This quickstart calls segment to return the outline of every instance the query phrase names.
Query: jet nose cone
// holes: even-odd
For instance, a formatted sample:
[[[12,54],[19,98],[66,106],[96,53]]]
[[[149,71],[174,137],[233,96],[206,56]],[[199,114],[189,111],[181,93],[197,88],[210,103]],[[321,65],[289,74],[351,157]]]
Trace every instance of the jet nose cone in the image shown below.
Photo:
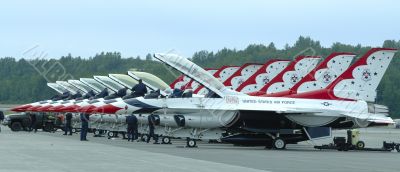
[[[118,111],[124,108],[117,107],[111,104],[108,104],[97,108],[94,108],[96,109],[92,112],[97,113],[113,114],[114,114]]]

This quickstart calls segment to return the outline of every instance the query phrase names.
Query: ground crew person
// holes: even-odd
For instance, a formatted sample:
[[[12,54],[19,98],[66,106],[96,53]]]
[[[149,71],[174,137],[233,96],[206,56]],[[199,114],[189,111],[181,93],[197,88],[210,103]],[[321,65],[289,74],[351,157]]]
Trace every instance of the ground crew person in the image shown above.
[[[151,137],[152,139],[153,137],[154,142],[155,140],[154,144],[158,144],[158,139],[157,135],[154,134],[155,124],[155,120],[153,115],[149,115],[148,117],[149,129],[149,137],[148,137],[146,142],[149,143]]]
[[[142,97],[147,93],[147,89],[145,85],[143,84],[142,79],[139,79],[139,83],[135,85],[132,89],[133,93],[134,91],[135,96]]]
[[[36,123],[37,119],[36,121],[36,115],[34,113],[30,113],[29,115],[30,119],[30,123],[31,121],[30,125],[29,130],[30,131],[34,130],[35,134],[37,131]]]
[[[0,123],[2,123],[5,117],[3,111],[0,111]],[[1,131],[1,126],[0,128],[0,133]]]
[[[126,121],[127,125],[128,125],[127,130],[128,141],[132,141],[132,142],[138,138],[137,133],[138,135],[138,128],[137,121],[138,123],[136,116],[132,114],[131,115],[126,117]]]
[[[67,135],[67,134],[69,130],[69,135],[72,135],[72,124],[71,126],[72,118],[72,113],[68,113],[66,114],[65,123],[65,133],[62,135]]]
[[[82,125],[81,124],[80,140],[83,141],[88,141],[86,137],[87,135],[89,124],[89,114],[83,113],[80,114],[81,123]]]
[[[3,121],[5,117],[3,111],[0,111],[0,122],[2,122]]]

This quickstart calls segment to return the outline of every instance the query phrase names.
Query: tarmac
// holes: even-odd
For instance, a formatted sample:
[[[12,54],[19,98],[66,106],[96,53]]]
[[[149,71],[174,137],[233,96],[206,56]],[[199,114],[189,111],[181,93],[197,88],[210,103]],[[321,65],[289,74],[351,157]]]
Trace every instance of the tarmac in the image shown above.
[[[203,142],[198,142],[198,148],[186,148],[183,140],[173,140],[173,144],[155,144],[140,142],[129,142],[120,138],[110,139],[103,137],[93,137],[90,133],[87,142],[79,141],[79,135],[63,136],[61,132],[52,133],[40,132],[36,133],[22,132],[12,132],[6,126],[1,126],[2,130],[0,134],[0,172],[23,172],[27,171],[56,172],[94,171],[99,172],[108,171],[166,171],[228,171],[232,172],[239,171],[270,171],[283,172],[296,171],[300,172],[327,171],[358,171],[362,172],[373,171],[398,172],[400,168],[400,153],[394,152],[371,152],[357,151],[341,152],[333,150],[317,150],[313,148],[313,144],[320,144],[332,142],[332,138],[311,142],[305,142],[295,145],[288,145],[287,150],[267,150],[262,147],[240,147],[227,144],[210,144]],[[366,147],[382,147],[383,140],[400,142],[400,129],[378,129],[361,129],[361,139],[366,142]],[[345,136],[345,131],[335,131],[334,136]]]

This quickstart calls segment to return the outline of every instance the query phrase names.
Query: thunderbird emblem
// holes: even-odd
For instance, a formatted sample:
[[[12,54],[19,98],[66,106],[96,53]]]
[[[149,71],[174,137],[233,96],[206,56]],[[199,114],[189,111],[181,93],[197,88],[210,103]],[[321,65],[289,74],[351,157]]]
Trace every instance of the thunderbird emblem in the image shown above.
[[[297,82],[299,78],[297,75],[298,74],[293,74],[290,79],[291,83],[293,84],[297,83]]]
[[[329,73],[330,72],[325,72],[323,75],[323,82],[328,83],[331,81],[332,77]]]
[[[371,80],[371,73],[369,69],[364,69],[364,71],[362,73],[362,78],[364,81],[368,81]]]
[[[263,80],[264,84],[267,84],[270,80],[268,77],[269,76],[264,77]]]

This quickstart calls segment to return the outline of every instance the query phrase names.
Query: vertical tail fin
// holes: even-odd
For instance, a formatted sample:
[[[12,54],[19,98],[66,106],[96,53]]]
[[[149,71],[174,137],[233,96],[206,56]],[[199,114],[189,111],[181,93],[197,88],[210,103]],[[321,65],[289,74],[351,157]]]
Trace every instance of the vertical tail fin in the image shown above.
[[[252,75],[261,67],[262,67],[262,64],[248,63],[243,65],[237,71],[227,79],[224,81],[224,85],[231,89],[236,90],[237,87],[245,81],[245,79],[249,78]]]
[[[343,73],[348,69],[355,55],[351,53],[332,53],[321,63],[313,70],[308,74],[300,81],[291,88],[291,94],[295,94],[310,91],[321,89],[325,88]]]
[[[350,67],[333,82],[324,89],[308,92],[302,93],[295,95],[287,96],[290,97],[303,98],[324,99],[349,100],[363,100],[371,102],[375,101],[376,94],[376,90],[380,82],[394,55],[397,51],[396,49],[380,48],[374,48],[370,50],[360,58]]]
[[[259,92],[270,94],[273,93],[288,90],[301,79],[312,70],[315,68],[321,58],[322,57],[316,56],[299,56],[292,62],[282,71],[268,83],[261,88]]]
[[[181,75],[171,83],[170,84],[170,88],[179,88],[183,85],[187,84],[188,83],[184,81],[185,76],[183,75]]]
[[[262,66],[251,76],[245,81],[236,88],[236,91],[247,93],[258,91],[271,80],[283,70],[287,67],[290,62],[289,60],[283,60],[271,59],[273,60],[269,60]]]
[[[175,89],[173,88],[184,89],[190,86],[191,83],[193,83],[193,80],[190,78],[184,75],[181,75],[170,84],[170,88]],[[213,74],[215,73],[216,69],[206,68],[205,70]]]
[[[222,66],[216,73],[215,72],[213,76],[217,78],[222,82],[223,82],[236,72],[240,67],[238,66]],[[194,93],[199,94],[207,94],[207,89],[203,86],[199,86],[198,88],[194,90]]]
[[[200,84],[192,79],[190,81],[181,88],[181,90],[184,90],[188,88],[193,89],[191,90],[196,90],[200,85]],[[214,69],[208,68],[205,70],[213,75],[218,71],[218,69]]]

